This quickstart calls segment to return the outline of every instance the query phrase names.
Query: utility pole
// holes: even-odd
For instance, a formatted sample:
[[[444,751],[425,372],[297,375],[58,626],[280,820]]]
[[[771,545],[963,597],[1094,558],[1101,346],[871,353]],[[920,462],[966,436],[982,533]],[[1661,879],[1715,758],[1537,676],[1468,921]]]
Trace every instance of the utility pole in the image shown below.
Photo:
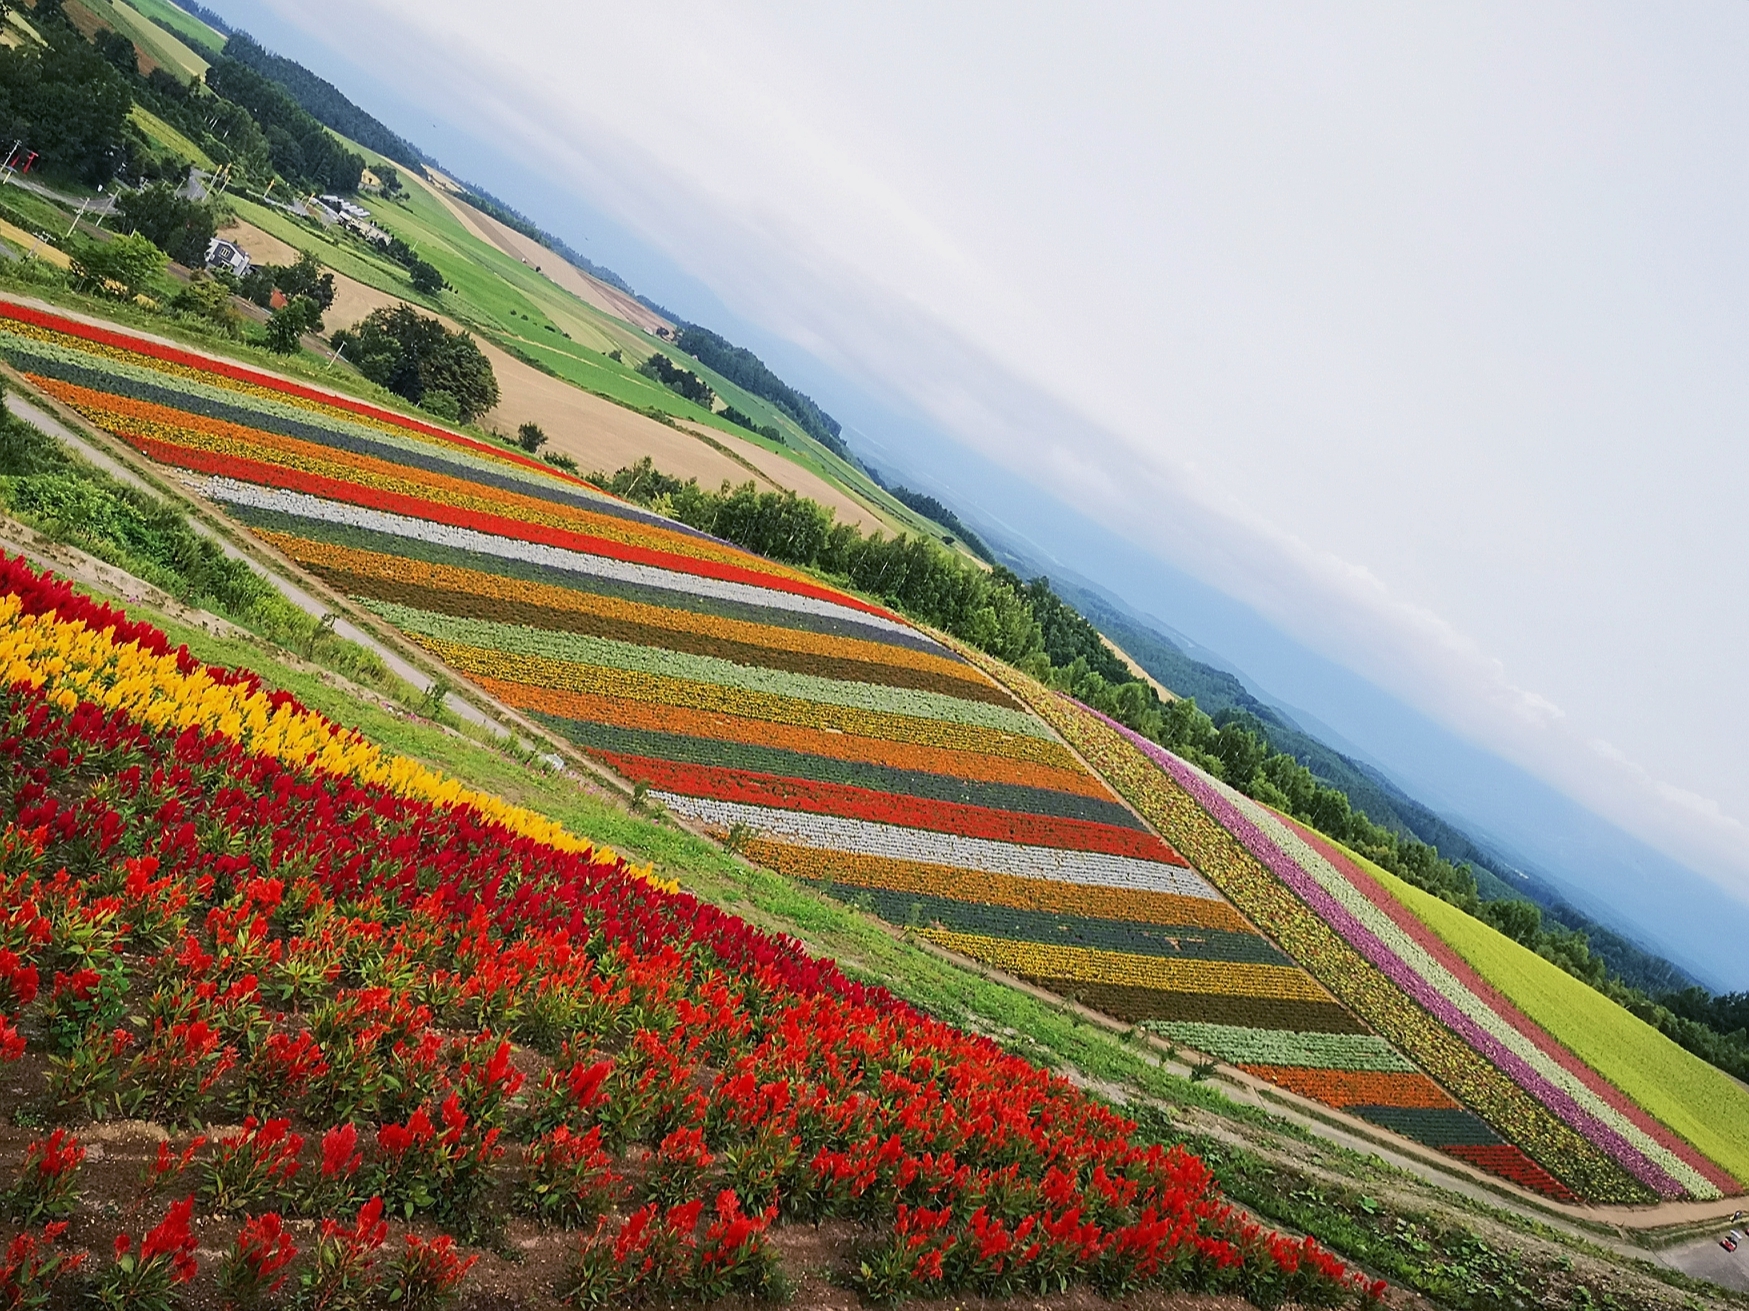
[[[12,161],[22,143],[22,139],[17,139],[8,151],[4,165],[0,165],[0,185],[4,185],[10,182]]]
[[[89,197],[82,201],[79,211],[75,215],[72,222],[69,227],[66,236],[70,238],[77,226],[78,221],[82,218],[89,203]]]
[[[333,364],[342,355],[344,348],[344,343],[338,346],[325,367],[325,371],[332,368]]]

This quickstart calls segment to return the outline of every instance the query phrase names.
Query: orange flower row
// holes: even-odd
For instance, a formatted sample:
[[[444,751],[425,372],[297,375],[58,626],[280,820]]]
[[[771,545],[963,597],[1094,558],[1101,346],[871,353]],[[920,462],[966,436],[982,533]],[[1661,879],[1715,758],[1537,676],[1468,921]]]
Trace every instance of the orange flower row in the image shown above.
[[[1457,1109],[1460,1104],[1423,1073],[1338,1070],[1295,1066],[1241,1065],[1246,1072],[1300,1095],[1339,1108],[1354,1106],[1385,1106],[1432,1109]]]
[[[146,402],[46,378],[36,378],[37,384],[97,425],[120,436],[142,436],[197,450],[240,455],[277,464],[305,473],[468,510],[703,560],[746,566],[745,553],[691,535],[563,505],[532,496],[495,488],[488,496],[466,479],[412,468],[402,464]],[[800,578],[794,571],[769,565],[773,574]]]
[[[932,895],[966,902],[1074,916],[1182,927],[1196,927],[1250,934],[1252,930],[1229,904],[1209,899],[998,874],[885,857],[834,852],[755,837],[742,849],[750,859],[797,878],[913,894]]]

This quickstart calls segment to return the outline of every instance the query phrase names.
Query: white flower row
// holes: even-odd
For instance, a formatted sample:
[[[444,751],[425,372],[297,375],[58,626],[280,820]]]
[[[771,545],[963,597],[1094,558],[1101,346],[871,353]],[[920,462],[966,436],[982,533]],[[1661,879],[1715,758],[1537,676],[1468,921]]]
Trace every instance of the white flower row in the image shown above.
[[[296,492],[262,487],[220,476],[208,480],[202,489],[211,499],[278,512],[297,517],[345,525],[573,573],[749,605],[826,617],[902,636],[914,641],[924,635],[906,625],[833,602],[756,585],[717,579],[445,525]]]
[[[1607,1126],[1698,1198],[1719,1197],[1718,1189],[1686,1161],[1640,1128],[1508,1021],[1451,972],[1348,880],[1344,874],[1269,810],[1223,784],[1217,783],[1232,804],[1270,840],[1409,968],[1465,1016],[1598,1121]]]
[[[651,792],[674,812],[723,829],[741,823],[760,835],[782,842],[829,851],[932,864],[1063,883],[1155,892],[1220,901],[1215,890],[1190,869],[1123,856],[1003,842],[834,816],[661,792]]]

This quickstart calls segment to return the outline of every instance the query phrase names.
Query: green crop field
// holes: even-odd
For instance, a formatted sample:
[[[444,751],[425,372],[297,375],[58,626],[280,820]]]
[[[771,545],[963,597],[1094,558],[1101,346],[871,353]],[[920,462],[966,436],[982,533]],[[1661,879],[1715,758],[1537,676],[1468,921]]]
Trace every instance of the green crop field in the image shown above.
[[[1471,916],[1367,863],[1367,870],[1470,965],[1528,1016],[1631,1098],[1741,1180],[1749,1180],[1749,1089],[1690,1053],[1606,997],[1538,955]]]
[[[165,0],[128,0],[132,7],[147,18],[176,33],[196,51],[210,55],[217,55],[222,49],[225,37],[185,11]]]
[[[147,16],[129,5],[126,0],[83,0],[87,7],[102,20],[131,39],[167,71],[182,80],[203,76],[209,66],[209,61],[170,31],[149,20]]]
[[[208,171],[214,170],[214,163],[204,150],[171,125],[137,104],[131,109],[129,117],[153,143],[169,150],[181,158]]]

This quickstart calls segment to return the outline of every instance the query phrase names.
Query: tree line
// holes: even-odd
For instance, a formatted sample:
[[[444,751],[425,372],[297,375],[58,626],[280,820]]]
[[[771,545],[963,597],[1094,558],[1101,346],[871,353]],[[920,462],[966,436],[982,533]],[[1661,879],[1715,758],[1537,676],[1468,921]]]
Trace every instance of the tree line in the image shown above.
[[[920,622],[936,627],[1112,717],[1251,797],[1309,825],[1403,879],[1484,921],[1620,1004],[1693,1053],[1740,1078],[1749,1079],[1749,993],[1715,997],[1698,988],[1653,997],[1615,977],[1583,931],[1544,922],[1540,908],[1527,900],[1482,900],[1470,865],[1445,860],[1434,846],[1372,821],[1341,789],[1319,779],[1297,758],[1272,748],[1263,724],[1249,711],[1227,708],[1211,718],[1190,697],[1166,701],[1118,657],[1095,626],[1056,593],[1045,576],[1024,580],[1005,568],[982,569],[925,537],[865,535],[857,526],[834,522],[834,511],[791,491],[760,491],[753,482],[711,490],[660,472],[647,457],[610,475],[597,471],[587,476],[596,486],[773,560],[811,568]]]
[[[933,496],[910,489],[901,485],[885,489],[898,501],[914,511],[946,527],[978,557],[991,565],[998,562],[982,539],[965,525],[954,512]]]
[[[88,38],[72,21],[61,0],[39,0],[29,20],[44,42],[40,49],[28,42],[0,50],[0,133],[38,155],[38,167],[95,185],[119,176],[134,183],[184,176],[186,165],[157,151],[128,116],[136,103],[181,132],[220,166],[230,165],[238,179],[264,187],[276,172],[288,182],[341,191],[355,191],[365,161],[344,147],[276,84],[245,65],[222,55],[214,59],[204,81],[183,82],[161,67],[142,75],[134,42],[118,31],[101,27]]]
[[[721,376],[780,408],[808,434],[842,458],[849,459],[849,453],[841,435],[841,425],[810,398],[784,383],[752,351],[734,345],[716,333],[696,325],[680,324],[676,340],[678,347]]]
[[[421,168],[425,157],[408,141],[349,100],[337,87],[294,61],[268,51],[245,32],[235,32],[225,43],[223,55],[281,87],[313,119],[363,146],[411,168]]]

